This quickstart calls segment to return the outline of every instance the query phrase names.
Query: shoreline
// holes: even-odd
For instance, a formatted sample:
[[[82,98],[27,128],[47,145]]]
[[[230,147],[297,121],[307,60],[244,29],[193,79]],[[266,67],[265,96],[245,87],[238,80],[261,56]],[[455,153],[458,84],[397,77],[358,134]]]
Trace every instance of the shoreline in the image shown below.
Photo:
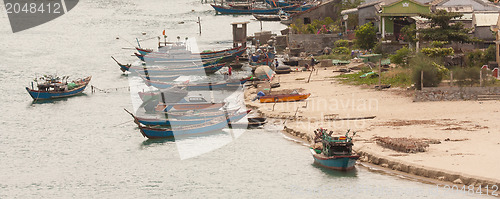
[[[487,111],[476,111],[475,115],[488,116],[488,112],[495,112],[493,108],[499,106],[498,101],[488,102],[463,101],[441,102],[415,102],[401,89],[391,89],[384,91],[377,91],[356,86],[340,84],[337,80],[330,78],[337,75],[331,72],[338,67],[318,68],[319,73],[314,72],[310,83],[305,83],[303,78],[309,76],[309,72],[295,72],[277,75],[272,82],[280,81],[281,88],[272,88],[271,92],[276,91],[299,89],[306,93],[312,93],[311,97],[305,101],[278,103],[261,103],[251,101],[260,88],[250,88],[245,90],[245,99],[247,106],[258,111],[263,116],[281,121],[285,120],[282,132],[305,143],[310,143],[314,129],[330,124],[324,122],[321,117],[327,114],[335,114],[339,117],[359,117],[375,115],[377,117],[370,121],[342,121],[341,125],[334,123],[330,129],[334,131],[352,129],[358,132],[354,139],[354,149],[361,157],[359,163],[373,165],[385,169],[389,172],[422,178],[424,182],[440,185],[473,186],[476,190],[479,186],[484,190],[488,185],[490,193],[492,186],[500,187],[500,181],[495,166],[500,164],[490,164],[495,155],[495,150],[490,147],[500,147],[500,136],[494,132],[499,126],[500,122],[498,118],[490,118],[486,121],[481,117],[476,117],[467,110],[461,111],[446,111],[451,106],[470,106],[469,109]],[[412,153],[404,153],[381,147],[372,139],[377,136],[429,138],[440,140],[439,144],[430,144],[426,152]],[[416,121],[414,125],[385,125],[394,122],[395,118],[402,121]],[[488,142],[489,150],[473,151],[478,146],[484,146],[484,142]],[[367,103],[376,98],[376,109],[372,109],[372,105]],[[326,100],[327,108],[323,110],[319,105]],[[386,109],[387,104],[391,106],[400,105],[391,110]],[[417,120],[420,111],[430,115],[423,115]],[[408,114],[409,110],[416,109],[415,114]],[[482,135],[495,138],[482,139]],[[335,108],[328,107],[334,101]],[[468,168],[462,168],[461,164],[467,164]],[[475,156],[483,157],[478,162]],[[447,158],[441,158],[442,154],[446,154]]]

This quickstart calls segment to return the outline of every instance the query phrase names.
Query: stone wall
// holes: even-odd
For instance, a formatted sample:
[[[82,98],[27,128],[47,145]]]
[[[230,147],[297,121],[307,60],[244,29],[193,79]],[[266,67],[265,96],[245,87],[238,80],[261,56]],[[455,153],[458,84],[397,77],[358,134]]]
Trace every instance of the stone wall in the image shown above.
[[[334,42],[342,38],[339,35],[335,34],[290,34],[288,40],[288,46],[291,48],[300,48],[307,52],[307,53],[311,53],[315,54],[321,52],[326,47],[332,47],[334,46]]]
[[[420,91],[416,91],[414,99],[415,102],[428,101],[446,101],[469,100],[477,100],[479,95],[500,95],[500,87],[433,87],[431,88],[425,88]]]

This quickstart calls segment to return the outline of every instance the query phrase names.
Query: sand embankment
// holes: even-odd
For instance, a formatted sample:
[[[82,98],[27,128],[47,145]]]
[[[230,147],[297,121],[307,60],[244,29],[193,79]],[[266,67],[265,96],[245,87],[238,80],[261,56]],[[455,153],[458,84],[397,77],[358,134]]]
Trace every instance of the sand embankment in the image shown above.
[[[379,91],[373,89],[341,84],[331,77],[339,74],[334,72],[335,68],[321,69],[312,73],[310,82],[306,83],[310,72],[294,72],[290,74],[279,75],[272,81],[281,83],[280,88],[273,88],[271,92],[279,92],[285,90],[304,89],[300,92],[311,93],[311,97],[305,101],[281,103],[261,103],[252,100],[258,92],[258,88],[250,88],[245,93],[247,106],[256,107],[267,117],[285,120],[285,131],[310,142],[314,129],[322,127],[334,131],[339,134],[344,134],[347,128],[358,132],[354,138],[356,151],[362,155],[361,161],[365,161],[392,169],[439,180],[478,186],[487,184],[500,186],[500,171],[498,173],[500,145],[500,101],[457,101],[435,102],[413,102],[412,92],[397,88]],[[412,153],[403,153],[381,147],[373,140],[374,136],[399,138],[403,137],[433,139],[439,140],[440,144],[430,144],[426,152]],[[377,116],[373,119],[365,120],[354,120],[324,121],[324,116],[334,114],[339,118],[345,118]]]

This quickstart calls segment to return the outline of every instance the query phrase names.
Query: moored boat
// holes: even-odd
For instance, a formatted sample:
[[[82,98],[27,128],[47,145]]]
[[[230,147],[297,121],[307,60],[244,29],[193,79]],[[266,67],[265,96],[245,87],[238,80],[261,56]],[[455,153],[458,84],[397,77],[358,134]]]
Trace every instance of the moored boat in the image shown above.
[[[167,138],[177,136],[182,136],[200,134],[212,132],[223,129],[223,128],[227,127],[229,123],[238,121],[247,115],[250,110],[244,112],[238,113],[230,117],[223,117],[212,120],[205,123],[194,125],[174,127],[160,128],[162,127],[152,127],[146,126],[139,124],[138,125],[143,136],[152,139]]]
[[[316,136],[314,140],[316,144],[318,141],[322,145],[310,149],[312,155],[315,163],[323,167],[336,170],[340,170],[344,171],[353,169],[357,160],[360,156],[354,153],[352,150],[353,143],[352,142],[352,137],[347,136],[351,130],[348,130],[345,136],[333,137],[331,136],[332,132],[327,135],[327,130],[322,128],[315,131]],[[356,135],[354,131],[353,136]]]
[[[33,88],[26,87],[26,89],[30,95],[34,100],[41,100],[61,98],[77,95],[83,92],[90,81],[91,80],[91,76],[81,79],[76,80],[71,82],[67,82],[66,76],[61,79],[56,77],[47,76],[39,79],[44,81],[41,83],[37,83],[37,89],[34,88],[33,81],[31,85]],[[63,83],[64,79],[66,79],[66,82]]]
[[[220,6],[211,4],[211,5],[216,11],[217,12],[223,14],[276,14],[281,10],[285,11],[289,11],[294,10],[300,6],[298,5],[294,5],[278,8],[257,8],[250,6],[244,9],[240,8],[232,7]]]
[[[275,14],[268,15],[258,14],[253,14],[254,18],[260,21],[279,21],[281,20],[279,15]]]
[[[297,93],[293,93],[291,94],[272,95],[268,95],[262,96],[260,98],[260,102],[263,103],[284,102],[287,102],[304,100],[308,98],[311,94],[310,93],[304,94]]]

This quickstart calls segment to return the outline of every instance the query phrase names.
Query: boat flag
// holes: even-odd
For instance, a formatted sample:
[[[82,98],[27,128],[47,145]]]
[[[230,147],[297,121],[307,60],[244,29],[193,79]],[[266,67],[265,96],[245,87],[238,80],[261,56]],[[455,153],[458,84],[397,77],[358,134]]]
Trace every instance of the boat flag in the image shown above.
[[[162,34],[165,35],[165,31],[164,29]]]

